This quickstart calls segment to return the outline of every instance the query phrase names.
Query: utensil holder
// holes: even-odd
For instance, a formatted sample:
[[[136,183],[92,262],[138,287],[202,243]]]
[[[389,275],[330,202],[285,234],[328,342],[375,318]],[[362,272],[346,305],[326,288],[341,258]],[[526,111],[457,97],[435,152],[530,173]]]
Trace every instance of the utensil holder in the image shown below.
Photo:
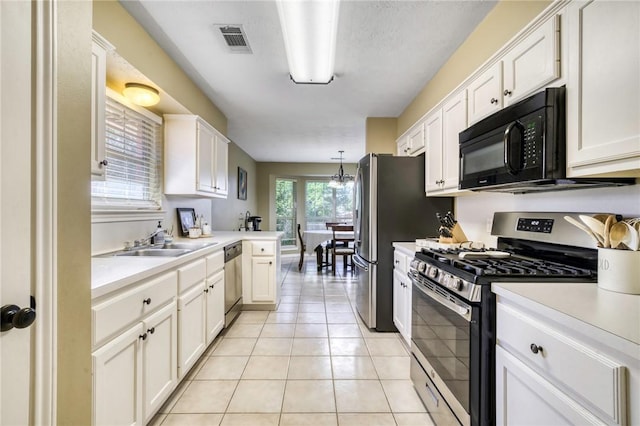
[[[598,248],[598,286],[602,289],[615,292],[636,295],[640,295],[640,251],[622,250]]]

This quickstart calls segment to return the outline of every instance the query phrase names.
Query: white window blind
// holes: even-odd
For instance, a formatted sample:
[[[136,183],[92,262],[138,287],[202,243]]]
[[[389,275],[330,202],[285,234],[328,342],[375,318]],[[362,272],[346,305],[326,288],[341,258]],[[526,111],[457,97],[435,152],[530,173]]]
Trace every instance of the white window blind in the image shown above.
[[[159,120],[150,118],[151,114],[142,114],[107,96],[105,117],[106,125],[105,157],[108,163],[105,169],[105,181],[92,181],[92,204],[94,209],[111,208],[130,210],[134,209],[157,210],[161,209],[161,170],[162,134]]]

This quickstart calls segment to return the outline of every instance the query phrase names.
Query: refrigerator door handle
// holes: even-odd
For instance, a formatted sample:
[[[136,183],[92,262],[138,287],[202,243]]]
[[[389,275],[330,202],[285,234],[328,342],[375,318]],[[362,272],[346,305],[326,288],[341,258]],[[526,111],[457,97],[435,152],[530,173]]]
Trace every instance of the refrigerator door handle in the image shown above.
[[[353,257],[353,261],[356,266],[366,272],[370,269],[366,263],[363,263],[367,261],[366,260],[362,258],[356,253],[355,257],[354,255]]]

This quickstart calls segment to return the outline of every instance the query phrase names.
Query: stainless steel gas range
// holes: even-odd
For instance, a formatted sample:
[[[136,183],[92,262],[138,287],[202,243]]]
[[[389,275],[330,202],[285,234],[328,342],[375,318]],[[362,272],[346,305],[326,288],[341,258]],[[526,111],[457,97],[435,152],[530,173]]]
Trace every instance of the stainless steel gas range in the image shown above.
[[[415,388],[430,412],[444,424],[483,425],[495,425],[495,298],[491,290],[491,282],[591,282],[596,280],[597,253],[587,235],[563,220],[566,215],[577,218],[578,213],[508,212],[494,214],[492,235],[499,237],[496,249],[422,249],[411,263],[409,274],[412,281],[412,354],[411,375]]]

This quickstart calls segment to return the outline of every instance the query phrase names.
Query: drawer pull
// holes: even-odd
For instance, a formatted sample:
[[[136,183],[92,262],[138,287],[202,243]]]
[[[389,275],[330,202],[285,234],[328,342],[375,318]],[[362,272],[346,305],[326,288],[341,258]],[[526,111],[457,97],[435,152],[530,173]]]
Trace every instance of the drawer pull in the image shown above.
[[[209,292],[209,289],[205,289],[204,292],[207,293]]]
[[[214,287],[214,285],[209,285],[209,288],[213,289]]]
[[[143,333],[142,335],[139,335],[139,338],[143,340],[143,341],[146,340],[147,336],[148,336],[147,333]]]
[[[150,305],[151,301],[151,299],[149,298],[147,298],[143,300],[143,304],[145,304]]]
[[[150,334],[153,334],[155,331],[155,327],[153,327],[149,329],[146,331]]]
[[[543,351],[543,347],[539,346],[534,343],[533,342],[530,346],[531,352],[535,354],[538,354],[538,352],[542,352]]]

